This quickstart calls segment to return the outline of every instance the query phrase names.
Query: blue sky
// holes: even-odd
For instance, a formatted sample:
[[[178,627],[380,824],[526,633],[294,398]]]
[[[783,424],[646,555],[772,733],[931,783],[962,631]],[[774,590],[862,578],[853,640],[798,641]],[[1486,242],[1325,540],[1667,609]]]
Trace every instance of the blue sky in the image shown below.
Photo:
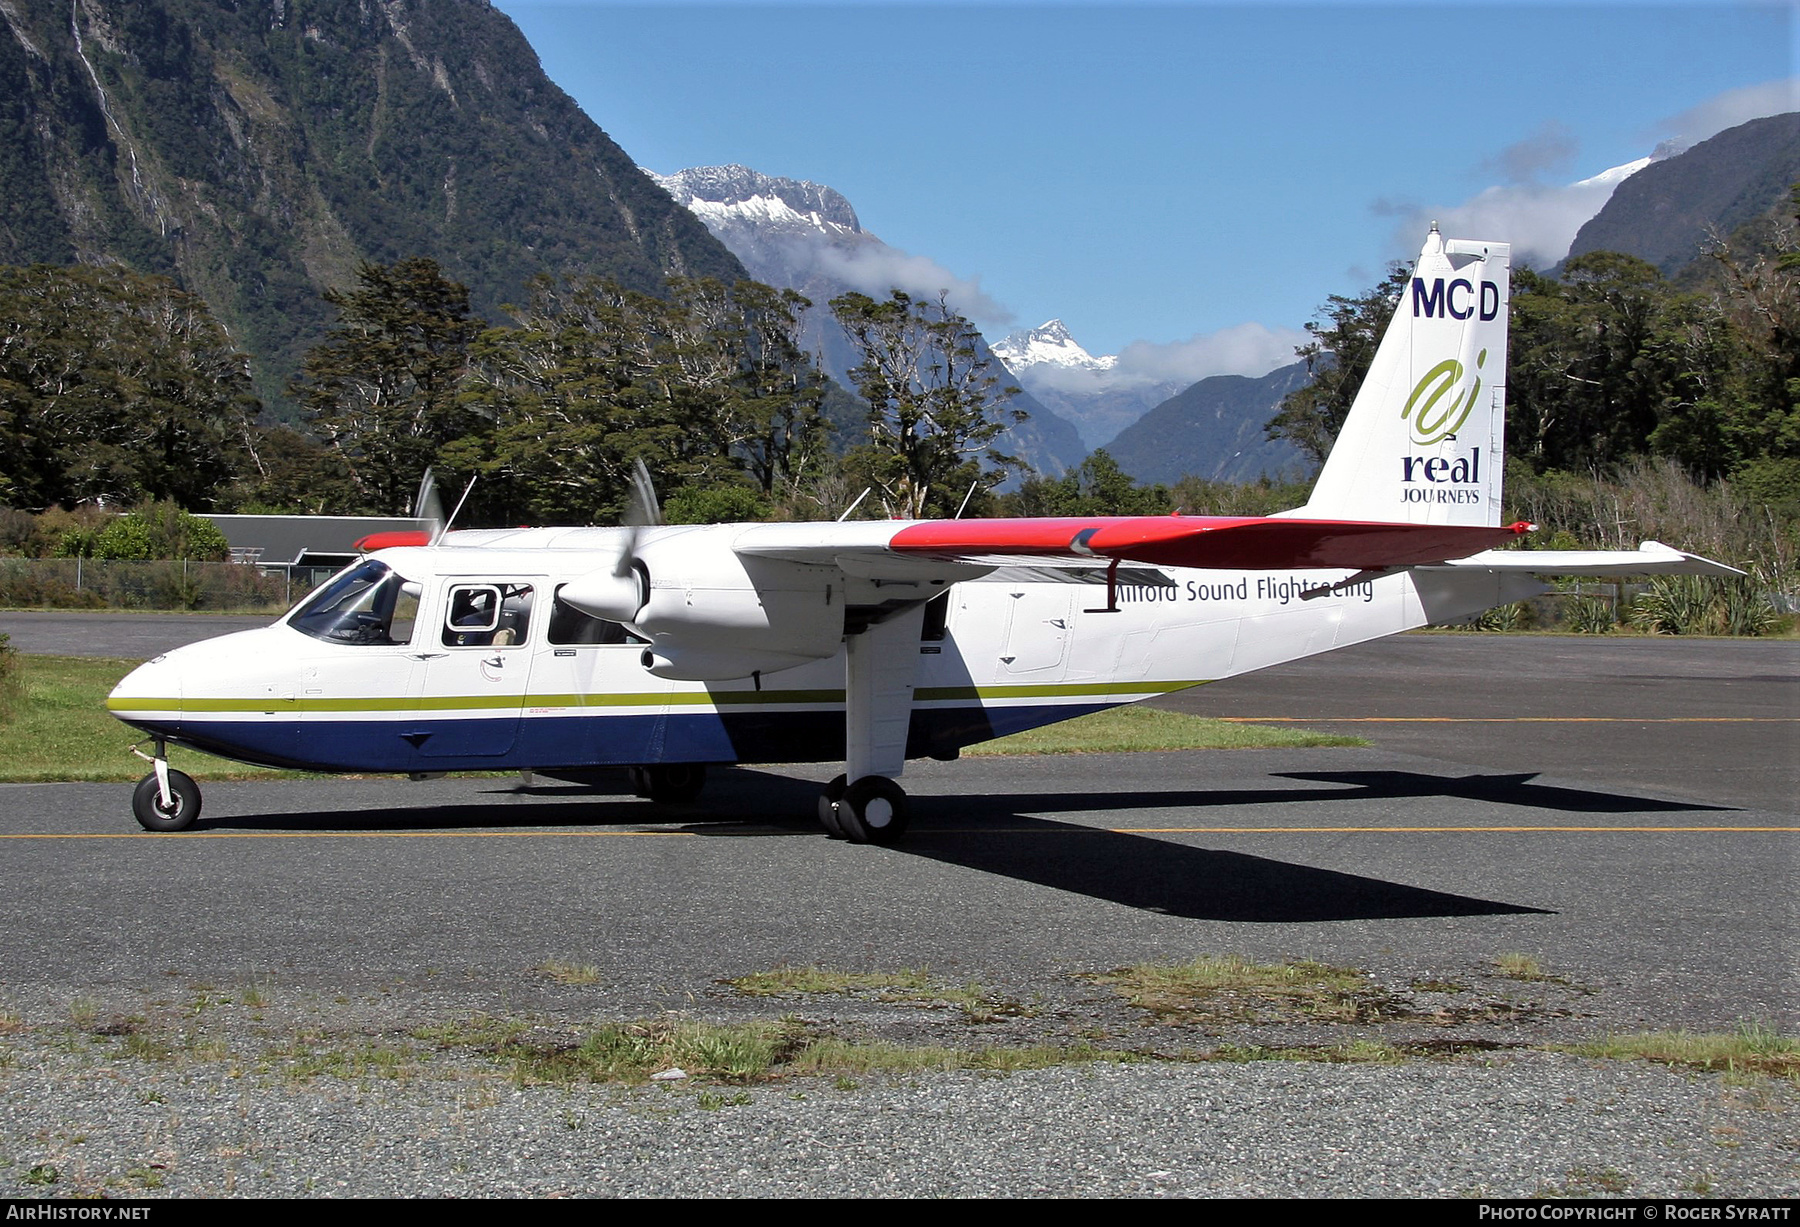
[[[1133,342],[1208,350],[1214,363],[1256,365],[1248,350],[1278,351],[1328,294],[1365,290],[1391,259],[1415,254],[1426,218],[1479,218],[1495,240],[1556,231],[1572,207],[1563,186],[1644,155],[1666,137],[1698,138],[1754,115],[1795,109],[1796,13],[1788,4],[1404,5],[1096,4],[727,4],[496,0],[524,31],[551,76],[642,166],[662,172],[728,162],[832,185],[850,198],[866,227],[897,248],[938,260],[990,337],[1058,315],[1092,353],[1117,352]]]

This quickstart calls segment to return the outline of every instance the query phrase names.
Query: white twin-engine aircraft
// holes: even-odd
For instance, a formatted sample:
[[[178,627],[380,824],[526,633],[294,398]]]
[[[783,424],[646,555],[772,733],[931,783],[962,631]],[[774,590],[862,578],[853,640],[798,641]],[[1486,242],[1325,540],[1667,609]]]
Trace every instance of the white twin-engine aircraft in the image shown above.
[[[166,763],[167,742],[254,764],[330,772],[518,771],[580,781],[602,767],[628,767],[639,794],[666,801],[696,796],[707,764],[845,761],[818,803],[826,831],[855,842],[889,843],[906,829],[905,794],[895,782],[909,757],[953,758],[967,745],[1480,611],[1545,591],[1536,575],[1738,574],[1730,568],[1650,541],[1633,553],[1498,550],[1531,527],[1500,524],[1510,247],[1503,243],[1444,239],[1434,227],[1350,415],[1306,506],[1272,517],[1107,517],[451,531],[437,543],[375,549],[272,625],[177,649],[140,666],[111,693],[109,710],[154,739],[154,771],[137,785],[133,812],[147,829],[186,829],[201,810],[198,786]]]

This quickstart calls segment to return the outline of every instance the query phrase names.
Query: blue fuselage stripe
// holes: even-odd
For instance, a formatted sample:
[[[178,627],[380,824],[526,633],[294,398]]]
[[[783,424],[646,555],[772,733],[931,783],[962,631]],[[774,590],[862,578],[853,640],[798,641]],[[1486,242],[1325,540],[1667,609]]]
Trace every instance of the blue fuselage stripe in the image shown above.
[[[401,721],[311,717],[295,721],[210,719],[130,722],[138,727],[210,753],[259,765],[313,770],[390,772],[547,769],[671,762],[766,763],[835,761],[845,757],[845,719],[841,710],[549,716],[499,719],[430,717]],[[914,709],[909,730],[907,757],[941,756],[973,744],[1114,706],[1100,702],[985,707],[978,705]]]

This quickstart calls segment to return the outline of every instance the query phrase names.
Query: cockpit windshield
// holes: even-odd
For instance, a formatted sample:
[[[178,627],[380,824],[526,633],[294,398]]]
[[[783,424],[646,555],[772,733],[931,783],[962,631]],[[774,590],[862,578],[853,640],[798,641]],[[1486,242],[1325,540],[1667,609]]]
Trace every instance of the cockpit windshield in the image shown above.
[[[336,577],[302,604],[288,619],[288,626],[318,639],[337,644],[370,645],[399,645],[411,642],[418,611],[420,585],[405,579],[382,562],[369,559]]]

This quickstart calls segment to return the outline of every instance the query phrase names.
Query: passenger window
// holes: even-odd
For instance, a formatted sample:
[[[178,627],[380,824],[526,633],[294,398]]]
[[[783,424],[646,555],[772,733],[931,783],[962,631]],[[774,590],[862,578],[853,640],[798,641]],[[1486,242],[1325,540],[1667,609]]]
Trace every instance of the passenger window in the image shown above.
[[[622,624],[594,617],[566,603],[561,596],[564,585],[558,585],[549,620],[548,635],[550,644],[565,646],[578,646],[620,644],[640,644],[649,642],[627,630]]]
[[[441,640],[447,646],[503,647],[524,643],[527,637],[534,589],[531,585],[503,583],[475,585],[456,585],[451,591]]]

